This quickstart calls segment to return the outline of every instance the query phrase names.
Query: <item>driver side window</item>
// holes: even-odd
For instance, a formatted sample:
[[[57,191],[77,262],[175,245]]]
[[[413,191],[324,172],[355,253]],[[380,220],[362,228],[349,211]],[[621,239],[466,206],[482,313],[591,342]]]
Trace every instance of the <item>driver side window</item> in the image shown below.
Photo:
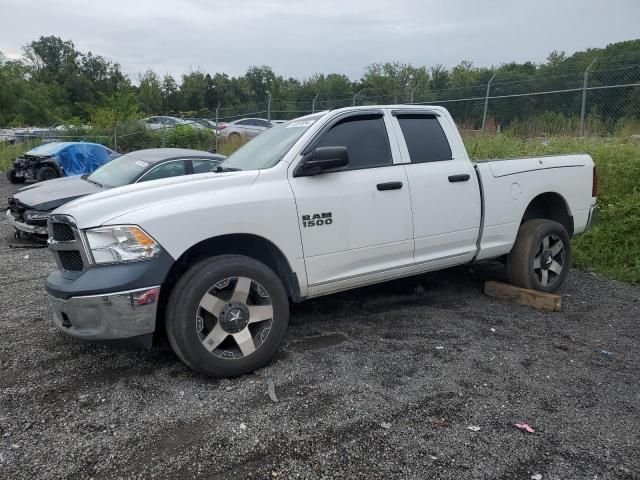
[[[143,175],[138,181],[141,182],[172,177],[186,175],[186,166],[184,160],[179,160],[177,161],[170,161],[157,166],[153,168]]]
[[[340,121],[335,125],[321,138],[316,147],[331,147],[342,146],[347,148],[349,160],[349,165],[346,170],[369,168],[391,165],[393,162],[387,133],[382,114],[374,114],[349,117]]]

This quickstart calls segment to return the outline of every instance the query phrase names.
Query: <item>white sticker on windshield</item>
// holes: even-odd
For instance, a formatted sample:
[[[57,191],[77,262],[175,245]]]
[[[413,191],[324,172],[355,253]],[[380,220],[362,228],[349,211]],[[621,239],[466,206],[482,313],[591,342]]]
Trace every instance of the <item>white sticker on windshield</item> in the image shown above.
[[[136,165],[140,167],[145,168],[150,164],[146,162],[141,160],[137,160],[135,163]]]
[[[307,127],[315,123],[315,120],[307,120],[303,121],[295,121],[288,124],[286,128],[296,128]]]

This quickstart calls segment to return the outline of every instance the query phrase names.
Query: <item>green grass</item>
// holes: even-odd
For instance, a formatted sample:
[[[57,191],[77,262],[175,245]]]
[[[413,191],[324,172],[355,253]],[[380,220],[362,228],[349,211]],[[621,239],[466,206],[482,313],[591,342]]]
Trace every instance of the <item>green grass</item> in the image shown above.
[[[19,156],[38,145],[41,143],[38,139],[33,141],[30,141],[23,144],[17,144],[11,145],[5,142],[0,143],[0,171],[5,171],[11,166],[14,159]]]
[[[475,160],[581,152],[590,154],[596,163],[600,186],[598,201],[600,212],[600,222],[583,234],[576,236],[572,242],[574,267],[599,273],[612,278],[636,284],[640,283],[640,141],[636,139],[555,137],[544,140],[499,135],[465,135],[464,139],[470,156]]]

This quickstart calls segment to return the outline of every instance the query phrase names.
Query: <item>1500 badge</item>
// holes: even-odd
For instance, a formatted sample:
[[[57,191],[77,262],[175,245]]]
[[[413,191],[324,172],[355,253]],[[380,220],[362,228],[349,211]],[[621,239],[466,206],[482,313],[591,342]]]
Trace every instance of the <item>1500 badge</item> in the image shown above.
[[[308,215],[302,215],[302,223],[305,228],[309,227],[313,227],[327,225],[332,225],[332,212],[325,212]]]

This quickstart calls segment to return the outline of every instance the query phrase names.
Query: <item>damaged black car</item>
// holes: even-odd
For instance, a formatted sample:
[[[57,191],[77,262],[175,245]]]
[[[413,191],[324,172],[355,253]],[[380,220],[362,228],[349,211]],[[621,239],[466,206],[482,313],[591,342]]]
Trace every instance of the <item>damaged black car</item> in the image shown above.
[[[6,175],[10,182],[16,184],[24,183],[27,179],[33,179],[39,182],[67,176],[90,174],[101,166],[118,157],[120,154],[100,144],[85,142],[52,142],[35,147],[13,161],[12,167],[7,170]]]

